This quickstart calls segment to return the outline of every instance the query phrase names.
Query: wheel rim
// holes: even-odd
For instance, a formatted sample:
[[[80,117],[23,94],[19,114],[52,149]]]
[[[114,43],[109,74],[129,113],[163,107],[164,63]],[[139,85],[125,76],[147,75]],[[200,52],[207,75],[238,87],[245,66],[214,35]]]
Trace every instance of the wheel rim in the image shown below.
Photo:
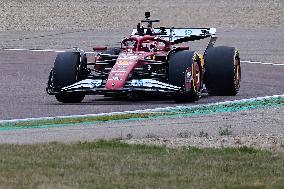
[[[200,74],[200,70],[197,62],[195,62],[192,64],[192,68],[191,70],[193,78],[192,87],[195,93],[196,91],[196,93],[199,92],[200,88],[200,81],[201,77]]]
[[[234,63],[234,85],[236,90],[238,90],[240,86],[240,81],[241,77],[240,73],[241,75],[240,68],[240,61],[238,57],[238,55],[236,52]]]
[[[76,82],[80,80],[80,69],[81,65],[78,65],[76,70],[76,74],[75,78]]]

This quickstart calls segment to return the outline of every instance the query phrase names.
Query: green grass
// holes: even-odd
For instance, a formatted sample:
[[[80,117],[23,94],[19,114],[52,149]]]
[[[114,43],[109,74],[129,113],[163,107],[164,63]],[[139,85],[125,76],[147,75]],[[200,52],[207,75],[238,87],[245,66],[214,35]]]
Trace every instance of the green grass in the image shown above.
[[[164,115],[168,115],[171,113],[129,113],[127,114],[108,115],[96,116],[90,116],[75,118],[64,118],[46,119],[27,121],[21,121],[4,123],[0,123],[0,128],[10,128],[15,127],[13,128],[36,127],[52,125],[60,125],[67,124],[65,125],[72,124],[70,125],[81,123],[87,123],[100,122],[118,120],[136,119],[140,119],[159,116]]]
[[[97,142],[83,142],[72,144],[51,143],[47,144],[23,145],[0,145],[0,188],[111,188],[220,188],[284,188],[284,155],[277,153],[265,151],[261,151],[246,147],[240,148],[208,149],[199,149],[195,148],[185,149],[170,149],[162,147],[139,145],[130,145],[121,143],[117,141],[99,141]]]

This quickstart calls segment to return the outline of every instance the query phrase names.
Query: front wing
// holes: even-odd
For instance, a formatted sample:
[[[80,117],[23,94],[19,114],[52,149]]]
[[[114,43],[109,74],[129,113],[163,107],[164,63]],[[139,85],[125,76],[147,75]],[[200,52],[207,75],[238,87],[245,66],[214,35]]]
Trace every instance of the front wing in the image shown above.
[[[101,94],[119,92],[130,92],[135,91],[156,92],[170,92],[168,93],[180,91],[181,87],[176,86],[165,83],[152,79],[134,79],[126,82],[123,88],[114,90],[105,88],[105,83],[107,82],[100,79],[86,79],[73,84],[62,88],[60,92],[77,92],[89,94]]]

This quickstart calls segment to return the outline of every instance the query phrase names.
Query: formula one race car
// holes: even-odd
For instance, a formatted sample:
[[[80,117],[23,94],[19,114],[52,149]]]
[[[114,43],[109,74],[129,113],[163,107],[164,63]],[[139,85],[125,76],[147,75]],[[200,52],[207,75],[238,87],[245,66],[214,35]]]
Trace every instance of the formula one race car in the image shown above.
[[[239,89],[241,76],[240,59],[238,51],[233,47],[219,46],[221,47],[213,47],[217,38],[215,36],[216,28],[167,28],[163,27],[157,28],[153,28],[153,23],[160,21],[150,19],[150,12],[145,12],[145,19],[141,21],[133,31],[130,37],[123,39],[119,48],[94,47],[95,54],[94,61],[88,63],[86,54],[83,50],[76,48],[72,51],[60,53],[57,56],[49,76],[47,87],[47,93],[55,96],[59,102],[67,103],[71,103],[81,102],[86,95],[124,96],[139,95],[145,96],[145,94],[152,95],[168,96],[176,101],[189,102],[195,101],[199,99],[202,91],[206,91],[211,95],[236,95]],[[210,41],[204,53],[198,54],[187,46],[182,46],[176,45],[183,43],[198,40],[210,37]]]

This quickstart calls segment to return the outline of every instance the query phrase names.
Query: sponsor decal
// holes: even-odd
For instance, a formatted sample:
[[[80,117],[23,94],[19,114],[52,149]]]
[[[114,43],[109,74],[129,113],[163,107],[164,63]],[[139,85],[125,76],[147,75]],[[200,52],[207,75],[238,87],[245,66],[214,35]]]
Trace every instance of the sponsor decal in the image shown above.
[[[113,76],[112,80],[120,80],[122,79],[118,76]]]
[[[93,87],[97,87],[101,86],[102,81],[100,80],[93,80],[91,83],[91,84]]]
[[[185,32],[185,36],[190,36],[192,34],[192,30],[188,29],[186,29]]]
[[[124,54],[120,56],[119,59],[133,60],[139,58],[137,57],[139,56],[135,55]]]
[[[190,83],[192,79],[192,74],[190,69],[188,68],[186,71],[185,77],[186,81],[186,83]]]
[[[129,61],[127,60],[118,60],[118,64],[121,65],[129,65]]]
[[[117,68],[122,69],[126,69],[128,67],[124,65],[118,65]]]
[[[134,86],[140,87],[143,86],[143,81],[139,80],[136,80],[132,81],[131,85]]]

